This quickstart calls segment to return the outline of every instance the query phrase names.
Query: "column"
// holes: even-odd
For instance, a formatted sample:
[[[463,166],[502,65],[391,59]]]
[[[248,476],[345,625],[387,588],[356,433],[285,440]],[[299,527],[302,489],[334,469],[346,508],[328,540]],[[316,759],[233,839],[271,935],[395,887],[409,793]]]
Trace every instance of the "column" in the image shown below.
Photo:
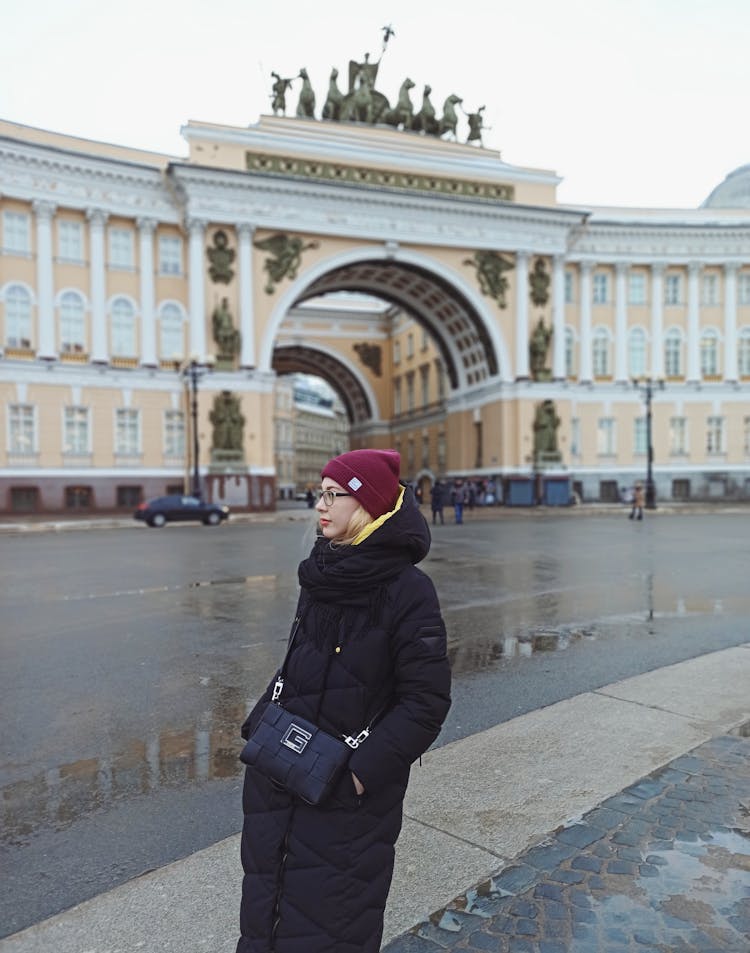
[[[594,262],[585,261],[580,263],[580,356],[579,383],[591,383],[593,379],[592,364],[592,273],[595,266]]]
[[[565,356],[565,260],[563,255],[555,255],[552,261],[552,279],[553,301],[552,305],[553,323],[553,360],[552,375],[554,380],[562,380],[566,378]]]
[[[199,219],[190,219],[187,223],[189,234],[189,308],[190,330],[190,354],[196,356],[201,361],[206,357],[206,338],[204,250],[204,235],[207,221]]]
[[[140,343],[141,364],[145,366],[157,366],[155,310],[154,263],[154,249],[153,238],[157,225],[157,220],[150,218],[137,218],[137,226],[139,231],[140,247],[139,251],[140,277],[141,338]]]
[[[725,286],[724,303],[724,380],[735,383],[738,379],[737,340],[737,274],[740,266],[739,262],[727,262],[724,267],[724,282]]]
[[[91,341],[91,361],[95,363],[108,363],[109,358],[107,340],[106,306],[106,284],[104,230],[108,214],[100,209],[88,209],[86,214],[89,222],[91,323],[92,332]]]
[[[529,297],[528,284],[528,269],[529,255],[527,251],[517,251],[516,257],[516,380],[525,380],[529,378],[529,347],[528,306]]]
[[[628,263],[618,262],[615,266],[615,382],[626,383],[628,379],[628,349],[627,294],[626,284],[629,267]]]
[[[252,240],[254,229],[250,224],[244,223],[237,225],[238,239],[238,254],[239,306],[240,310],[239,321],[241,340],[240,367],[245,368],[254,368],[256,364],[255,351],[254,304],[254,296],[252,262]]]
[[[687,382],[697,383],[701,380],[700,365],[700,311],[699,284],[701,265],[697,262],[689,262],[688,267],[688,303],[687,326]]]
[[[54,361],[57,357],[54,311],[53,253],[52,244],[52,220],[57,206],[47,201],[33,201],[32,206],[36,219],[36,240],[38,315],[38,358]]]
[[[651,351],[650,374],[651,378],[657,380],[663,378],[664,374],[663,316],[664,302],[664,273],[665,267],[664,263],[653,263],[651,267]]]

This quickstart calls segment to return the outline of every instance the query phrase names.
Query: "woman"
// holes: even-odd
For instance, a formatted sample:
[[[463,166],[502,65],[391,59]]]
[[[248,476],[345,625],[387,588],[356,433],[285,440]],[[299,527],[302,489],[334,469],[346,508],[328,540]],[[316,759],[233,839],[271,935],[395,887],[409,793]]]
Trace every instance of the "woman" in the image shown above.
[[[415,566],[429,551],[430,533],[410,488],[399,483],[400,455],[394,451],[363,449],[345,453],[331,460],[322,471],[322,489],[317,505],[320,536],[298,571],[301,592],[296,617],[300,621],[288,661],[281,701],[288,711],[307,718],[332,734],[356,734],[374,718],[371,734],[353,753],[330,798],[315,808],[297,799],[250,767],[246,769],[243,802],[242,862],[244,870],[239,953],[377,953],[380,947],[384,909],[393,871],[394,847],[402,822],[402,806],[411,764],[434,742],[450,706],[450,677],[443,620],[432,581]],[[242,727],[243,738],[252,733],[271,695],[271,684]]]

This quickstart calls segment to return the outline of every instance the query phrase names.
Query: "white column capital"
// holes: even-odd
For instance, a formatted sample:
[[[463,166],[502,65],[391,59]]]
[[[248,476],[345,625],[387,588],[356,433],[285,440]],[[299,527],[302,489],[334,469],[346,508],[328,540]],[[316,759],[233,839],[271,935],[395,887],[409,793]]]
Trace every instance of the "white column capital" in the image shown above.
[[[38,220],[45,220],[50,221],[52,218],[57,208],[56,204],[46,200],[34,200],[32,203],[32,208]]]
[[[208,226],[208,219],[195,217],[188,217],[185,221],[185,227],[192,237],[197,235],[201,237]]]
[[[91,207],[91,208],[86,209],[86,217],[91,226],[103,227],[109,219],[109,213],[101,209]]]
[[[688,262],[687,266],[688,270],[688,274],[692,277],[692,276],[696,276],[700,273],[704,266],[702,262],[693,260]]]
[[[650,264],[650,268],[653,275],[663,276],[667,266],[665,262],[659,261],[657,262],[653,262]]]
[[[245,222],[240,222],[235,224],[235,227],[238,237],[243,238],[249,238],[251,239],[255,231],[255,225]]]
[[[582,260],[579,264],[582,274],[589,275],[592,273],[597,266],[597,262],[593,261],[586,260]]]
[[[627,274],[631,267],[631,262],[619,261],[615,263],[615,273],[617,277],[619,277]]]
[[[735,275],[743,266],[743,262],[739,260],[730,260],[723,263],[724,272],[727,276],[731,275]]]
[[[139,232],[149,234],[153,234],[158,226],[159,223],[157,219],[150,217],[137,217],[136,222]]]

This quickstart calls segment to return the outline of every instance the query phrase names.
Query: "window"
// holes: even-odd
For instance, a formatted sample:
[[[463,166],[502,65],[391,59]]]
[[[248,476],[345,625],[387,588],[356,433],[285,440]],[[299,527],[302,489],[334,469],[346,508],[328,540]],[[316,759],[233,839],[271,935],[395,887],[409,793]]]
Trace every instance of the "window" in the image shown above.
[[[632,305],[642,305],[646,304],[646,277],[644,273],[640,272],[630,272],[628,276],[628,303]]]
[[[142,487],[138,486],[121,485],[116,487],[116,493],[117,507],[121,508],[137,506],[141,501],[143,497]]]
[[[407,358],[412,358],[414,355],[414,336],[412,332],[407,335]]]
[[[703,276],[702,289],[702,304],[705,306],[714,306],[718,304],[718,276],[714,274],[707,274]]]
[[[669,442],[670,454],[676,456],[687,454],[687,418],[683,417],[670,417],[669,434]]]
[[[31,348],[31,297],[28,291],[22,285],[11,285],[7,290],[5,296],[5,342],[7,347],[26,348]]]
[[[15,454],[31,454],[35,452],[36,446],[35,411],[33,405],[23,404],[10,404],[9,409],[9,419],[8,452]]]
[[[407,443],[407,470],[410,474],[414,473],[415,468],[414,464],[415,458],[414,451],[415,453],[414,439],[410,437]]]
[[[565,349],[565,373],[566,377],[572,377],[575,373],[575,344],[574,333],[571,328],[566,327],[564,339]]]
[[[3,212],[3,251],[22,254],[29,254],[31,249],[30,234],[30,220],[28,214],[7,211]]]
[[[164,417],[164,450],[165,456],[179,458],[183,458],[185,454],[185,423],[183,411],[173,410],[166,410]]]
[[[701,336],[700,343],[700,363],[701,375],[704,377],[711,376],[715,376],[719,373],[718,356],[718,336],[716,332],[712,330],[705,330]]]
[[[132,357],[136,355],[136,333],[135,312],[131,303],[126,298],[120,297],[114,300],[111,309],[111,349],[113,356],[126,357]]]
[[[62,351],[68,353],[74,352],[80,353],[85,351],[85,333],[84,302],[82,296],[76,292],[69,291],[63,294],[60,300],[60,346]]]
[[[72,262],[83,262],[83,231],[81,223],[69,221],[61,220],[58,223],[58,254],[60,259]]]
[[[415,402],[414,373],[408,373],[406,378],[407,396],[407,411],[410,413],[414,411],[415,407]]]
[[[65,488],[65,505],[67,509],[89,509],[93,501],[93,492],[91,487],[83,486],[70,486]]]
[[[600,456],[607,455],[613,455],[615,452],[615,422],[614,418],[601,418],[598,420],[597,435],[597,452]]]
[[[428,350],[430,340],[428,332],[426,328],[422,328],[422,342],[421,347],[422,351]]]
[[[738,339],[738,371],[741,376],[750,376],[750,328],[745,328],[741,329]]]
[[[609,301],[608,288],[608,275],[603,273],[595,273],[593,276],[593,304],[605,304]]]
[[[628,361],[629,373],[631,377],[640,377],[646,374],[646,333],[640,328],[635,328],[630,331],[628,342]]]
[[[64,407],[64,418],[63,451],[64,455],[86,455],[90,452],[89,409],[85,407]]]
[[[719,454],[724,452],[724,419],[719,416],[710,416],[707,420],[707,437],[706,448],[708,454]]]
[[[579,456],[581,452],[580,433],[580,418],[575,417],[571,419],[571,438],[570,451],[572,456]]]
[[[435,359],[435,368],[437,384],[438,398],[439,401],[443,401],[445,397],[445,375],[442,362],[440,359]]]
[[[111,267],[129,269],[134,267],[134,250],[133,233],[132,229],[114,228],[109,229],[109,263]]]
[[[665,277],[665,304],[670,305],[679,305],[681,302],[681,276],[672,274]]]
[[[609,375],[609,354],[610,346],[609,335],[606,329],[600,328],[595,330],[593,337],[593,373],[595,377],[602,377]]]
[[[668,377],[678,377],[682,375],[682,337],[681,332],[677,329],[672,329],[667,332],[664,345],[665,351],[665,372]]]
[[[401,355],[400,340],[393,341],[393,363],[396,365],[400,364],[401,359]]]
[[[570,271],[566,271],[564,277],[564,300],[566,304],[570,304],[574,303],[574,292],[573,273]]]
[[[163,275],[182,275],[182,242],[181,238],[172,236],[160,236],[159,241],[159,273]]]
[[[741,273],[738,277],[738,301],[740,305],[750,305],[750,273]]]
[[[429,468],[430,462],[430,443],[428,435],[423,435],[422,440],[422,468]]]
[[[11,505],[11,511],[15,513],[30,513],[37,512],[39,505],[39,491],[37,487],[11,487],[10,491]]]
[[[634,422],[634,454],[639,455],[647,455],[647,429],[645,417],[637,417]]]
[[[393,381],[394,393],[394,416],[397,416],[401,414],[401,379],[399,378]]]
[[[745,416],[743,421],[744,425],[743,436],[743,448],[745,457],[750,457],[750,416]]]
[[[140,416],[138,410],[126,408],[117,408],[116,413],[115,442],[115,453],[123,455],[132,456],[139,454],[140,450]]]
[[[430,403],[429,398],[429,366],[424,366],[420,368],[421,382],[421,395],[422,399],[421,402],[423,407],[427,407]]]
[[[444,473],[446,466],[446,436],[444,432],[439,432],[437,440],[437,467],[439,472]]]
[[[181,360],[184,353],[183,328],[183,315],[181,309],[176,304],[164,304],[160,310],[160,355],[163,360]]]

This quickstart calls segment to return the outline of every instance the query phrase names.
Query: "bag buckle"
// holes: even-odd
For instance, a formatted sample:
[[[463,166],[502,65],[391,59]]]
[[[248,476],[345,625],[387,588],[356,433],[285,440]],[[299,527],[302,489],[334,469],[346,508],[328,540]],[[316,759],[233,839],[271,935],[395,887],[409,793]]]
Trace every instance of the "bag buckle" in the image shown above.
[[[277,701],[280,696],[282,692],[284,682],[282,678],[277,678],[277,679],[274,685],[271,700],[273,702]]]
[[[369,729],[365,728],[355,737],[345,735],[344,740],[347,745],[353,749],[356,749],[362,742],[368,738],[370,733]]]

